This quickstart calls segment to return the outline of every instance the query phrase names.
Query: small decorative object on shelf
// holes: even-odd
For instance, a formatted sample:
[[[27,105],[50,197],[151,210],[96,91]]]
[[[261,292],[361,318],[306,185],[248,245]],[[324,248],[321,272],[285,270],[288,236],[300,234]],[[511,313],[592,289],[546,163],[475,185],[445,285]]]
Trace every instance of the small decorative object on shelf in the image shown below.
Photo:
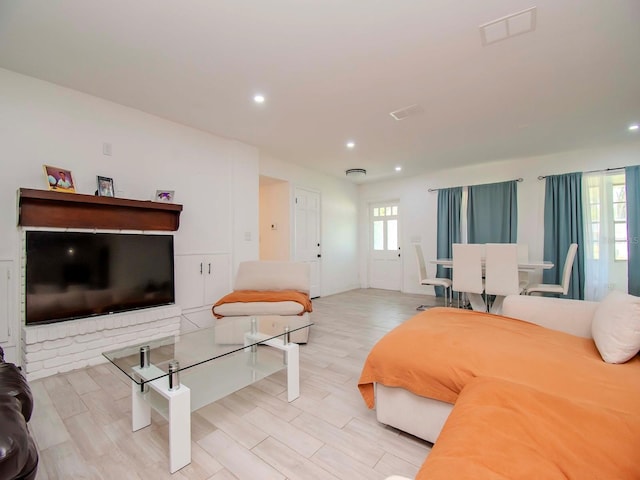
[[[158,190],[156,191],[155,200],[157,201],[171,203],[173,203],[174,199],[174,195],[175,191],[171,190]]]
[[[97,176],[97,195],[100,196],[111,197],[115,197],[114,192],[114,186],[113,179],[108,177]]]
[[[72,176],[71,171],[61,168],[47,165],[43,165],[44,170],[49,190],[71,193],[75,193],[75,187]]]

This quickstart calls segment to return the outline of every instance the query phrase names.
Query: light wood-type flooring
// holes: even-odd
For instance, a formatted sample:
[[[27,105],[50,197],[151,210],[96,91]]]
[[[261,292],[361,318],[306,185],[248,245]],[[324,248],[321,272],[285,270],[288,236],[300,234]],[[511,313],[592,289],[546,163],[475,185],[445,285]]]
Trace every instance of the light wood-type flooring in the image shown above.
[[[374,412],[367,409],[358,392],[357,383],[363,363],[371,347],[387,332],[415,314],[417,305],[439,303],[434,297],[403,294],[381,290],[363,289],[317,299],[313,301],[312,328],[308,344],[301,346],[300,364],[301,396],[291,404],[286,402],[286,375],[281,372],[192,413],[192,463],[172,475],[168,473],[168,423],[154,412],[151,426],[136,432],[131,431],[131,387],[125,376],[109,363],[30,382],[35,400],[35,410],[30,426],[39,447],[40,457],[38,480],[71,479],[205,479],[216,480],[239,479],[262,480],[269,479],[376,480],[394,474],[414,476],[430,450],[430,444],[378,423]]]

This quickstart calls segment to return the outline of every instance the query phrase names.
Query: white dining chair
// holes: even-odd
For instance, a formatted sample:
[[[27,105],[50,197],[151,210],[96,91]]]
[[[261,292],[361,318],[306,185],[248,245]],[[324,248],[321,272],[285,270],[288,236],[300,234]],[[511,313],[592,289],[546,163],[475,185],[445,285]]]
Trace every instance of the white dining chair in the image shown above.
[[[535,292],[544,293],[552,293],[566,295],[570,284],[572,270],[578,247],[578,243],[572,243],[568,250],[563,269],[562,278],[562,284],[534,284],[527,287],[525,293],[528,295]]]
[[[484,246],[479,244],[453,244],[453,266],[452,281],[453,290],[467,295],[471,304],[473,310],[486,311],[486,304],[482,295],[484,291],[482,272],[482,258],[484,251]]]
[[[520,294],[523,290],[520,286],[518,267],[518,246],[515,244],[485,244],[486,257],[485,264],[485,294],[488,299],[488,295],[496,295],[489,308],[491,313],[501,314],[502,309],[502,304],[505,296],[513,294]]]
[[[523,263],[527,263],[529,260],[529,249],[528,244],[517,243],[517,258],[519,264]],[[530,271],[519,270],[518,274],[520,287],[524,290],[529,285],[530,281]]]
[[[439,286],[445,288],[445,306],[447,306],[447,298],[448,300],[448,305],[452,306],[452,282],[449,278],[429,277],[427,275],[427,270],[421,245],[416,243],[414,245],[416,257],[418,263],[419,279],[419,283],[422,285]],[[431,306],[426,305],[419,305],[416,310],[425,310]]]

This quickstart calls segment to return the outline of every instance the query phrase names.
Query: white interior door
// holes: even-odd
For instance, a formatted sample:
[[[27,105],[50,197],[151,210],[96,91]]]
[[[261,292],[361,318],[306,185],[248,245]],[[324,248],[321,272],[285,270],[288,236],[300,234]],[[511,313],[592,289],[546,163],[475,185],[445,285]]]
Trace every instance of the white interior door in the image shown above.
[[[310,296],[313,298],[320,296],[320,265],[321,256],[320,233],[320,193],[296,187],[295,192],[295,198],[294,257],[295,261],[304,262],[310,264],[311,275]]]
[[[370,222],[369,275],[369,284],[371,288],[375,288],[399,291],[401,290],[401,256],[399,234],[399,227],[400,215],[398,201],[370,205]]]

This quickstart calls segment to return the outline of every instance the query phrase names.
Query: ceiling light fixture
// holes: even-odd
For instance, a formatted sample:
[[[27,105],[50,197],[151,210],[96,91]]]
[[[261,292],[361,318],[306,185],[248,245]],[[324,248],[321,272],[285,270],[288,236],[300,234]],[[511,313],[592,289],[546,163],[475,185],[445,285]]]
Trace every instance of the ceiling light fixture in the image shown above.
[[[402,169],[402,167],[400,166],[396,166],[395,169],[396,172],[400,172]]]
[[[638,124],[633,124],[628,127],[628,129],[631,131],[635,131],[639,129],[640,127]]]
[[[259,104],[264,103],[265,99],[265,97],[264,96],[260,94],[256,94],[254,97],[254,101]]]
[[[350,149],[353,149],[355,147],[355,143],[356,142],[350,141],[346,143],[346,147]]]
[[[359,178],[365,177],[367,173],[365,169],[359,168],[351,168],[353,169],[348,169],[344,172],[348,177]]]

